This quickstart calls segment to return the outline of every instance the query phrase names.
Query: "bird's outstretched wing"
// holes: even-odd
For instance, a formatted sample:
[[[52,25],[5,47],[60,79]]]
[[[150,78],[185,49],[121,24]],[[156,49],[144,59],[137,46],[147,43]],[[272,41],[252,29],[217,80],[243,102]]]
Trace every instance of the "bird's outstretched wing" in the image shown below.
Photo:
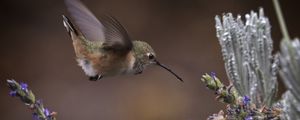
[[[99,41],[103,43],[103,45],[104,49],[117,51],[118,52],[126,53],[132,49],[132,42],[126,30],[114,17],[110,16],[103,16],[98,20],[86,6],[82,4],[83,3],[79,0],[65,0],[65,3],[70,14],[72,18],[75,22],[75,24],[83,35],[85,37],[90,41]]]

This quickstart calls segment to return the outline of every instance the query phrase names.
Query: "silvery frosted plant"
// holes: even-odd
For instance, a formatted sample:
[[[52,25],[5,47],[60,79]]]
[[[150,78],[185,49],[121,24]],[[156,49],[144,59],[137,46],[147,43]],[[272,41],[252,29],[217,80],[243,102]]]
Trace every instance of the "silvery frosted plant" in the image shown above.
[[[201,80],[205,83],[208,89],[213,90],[214,90],[216,95],[217,95],[216,100],[227,104],[226,107],[226,115],[222,110],[218,113],[212,115],[207,118],[207,120],[266,120],[276,120],[280,119],[280,116],[282,112],[282,108],[281,104],[275,105],[271,107],[261,106],[263,107],[258,107],[254,104],[252,103],[251,99],[247,96],[239,96],[237,92],[237,91],[232,84],[228,85],[229,86],[224,85],[221,81],[216,75],[215,73],[211,73],[210,75],[208,74],[203,75]]]
[[[271,38],[271,27],[268,18],[264,16],[263,8],[261,8],[258,13],[252,11],[251,13],[245,15],[246,22],[243,21],[239,14],[235,19],[231,13],[223,14],[222,19],[218,16],[215,17],[216,23],[217,36],[220,44],[227,74],[231,84],[227,86],[222,83],[216,76],[214,72],[212,75],[206,74],[202,76],[202,80],[210,90],[214,90],[217,96],[217,100],[227,104],[226,109],[226,114],[221,111],[217,114],[208,117],[208,120],[261,120],[265,119],[270,120],[276,120],[280,119],[280,115],[282,110],[282,106],[278,105],[277,106],[273,105],[274,97],[277,92],[277,79],[276,75],[278,71],[279,60],[277,55],[275,56],[272,55],[273,46],[273,42]]]
[[[283,94],[282,99],[279,103],[283,108],[283,112],[282,119],[291,120],[296,120],[300,119],[300,87],[299,89],[300,83],[300,44],[299,39],[296,39],[292,41],[289,40],[289,37],[286,36],[281,43],[280,50],[281,50],[280,55],[280,62],[281,66],[280,75],[283,79],[283,81],[286,86],[288,90]]]
[[[281,102],[283,107],[284,115],[283,113],[283,118],[289,120],[296,120],[300,119],[300,44],[299,39],[294,39],[296,40],[291,41],[287,38],[286,38],[281,42],[280,51],[281,49],[280,56],[280,62],[281,66],[280,75],[283,79],[283,81],[285,84],[288,90],[284,94]]]
[[[280,75],[283,79],[283,81],[287,89],[287,91],[283,94],[282,99],[278,104],[280,104],[283,108],[283,110],[282,119],[291,120],[299,120],[300,118],[300,87],[299,89],[300,83],[300,44],[299,39],[296,38],[295,40],[291,41],[280,7],[278,0],[273,0],[273,1],[277,15],[283,35],[283,40],[281,41],[280,50],[280,64],[281,66]]]
[[[217,36],[222,49],[222,53],[228,78],[229,78],[240,96],[249,96],[252,102],[258,107],[265,106],[265,105],[270,106],[275,95],[277,91],[277,81],[276,74],[278,70],[278,57],[272,55],[273,43],[271,37],[271,27],[268,19],[264,15],[263,9],[261,8],[258,13],[252,11],[251,13],[245,15],[246,20],[245,24],[239,14],[235,19],[231,13],[223,15],[222,21],[219,16],[215,16],[216,24]]]
[[[280,53],[274,57],[272,55],[272,40],[270,36],[270,25],[268,19],[265,17],[261,8],[259,14],[252,12],[246,15],[246,22],[243,23],[240,16],[234,19],[230,13],[223,16],[223,21],[221,22],[220,18],[216,16],[216,23],[217,35],[221,46],[227,74],[233,85],[232,91],[227,91],[228,86],[223,85],[221,81],[214,75],[203,75],[202,80],[210,90],[215,90],[217,94],[217,98],[222,98],[223,102],[228,104],[226,108],[226,115],[223,111],[208,117],[208,120],[233,120],[240,119],[251,120],[256,119],[260,120],[262,119],[275,120],[279,119],[288,120],[296,120],[300,119],[300,55],[300,44],[299,39],[291,40],[288,34],[278,1],[279,0],[273,0],[274,6],[276,10],[278,18],[283,35],[283,39],[281,42]],[[287,89],[278,103],[273,104],[274,96],[276,94],[277,88],[276,74],[278,70],[278,66],[279,62],[281,66],[280,74]],[[233,93],[239,93],[237,95]]]
[[[281,103],[283,107],[283,112],[282,119],[289,120],[299,120],[300,118],[300,113],[299,115],[300,111],[299,105],[300,103],[298,99],[297,99],[295,94],[294,94],[289,90],[286,92],[285,92],[282,98]]]
[[[226,114],[222,111],[207,118],[209,120],[260,120],[264,119],[271,120],[275,120],[280,119],[281,111],[281,106],[272,106],[273,101],[277,90],[277,79],[276,75],[279,68],[278,66],[279,62],[278,57],[272,55],[273,43],[271,36],[271,27],[268,18],[264,16],[263,8],[261,8],[258,13],[252,11],[251,13],[245,15],[246,20],[245,24],[239,14],[235,19],[230,12],[222,16],[222,21],[219,16],[215,17],[216,22],[217,36],[222,49],[223,58],[225,63],[225,67],[227,75],[230,80],[231,84],[227,86],[222,83],[221,80],[216,77],[215,73],[203,75],[201,80],[206,84],[207,88],[214,90],[217,96],[217,100],[227,104],[226,109]]]
[[[294,39],[296,40],[291,41],[285,38],[281,43],[280,50],[281,50],[280,55],[280,62],[281,66],[280,75],[283,79],[283,81],[285,85],[288,90],[283,94],[282,99],[280,102],[283,108],[283,113],[282,118],[288,120],[296,120],[300,119],[300,87],[299,89],[300,83],[300,44],[299,39]]]

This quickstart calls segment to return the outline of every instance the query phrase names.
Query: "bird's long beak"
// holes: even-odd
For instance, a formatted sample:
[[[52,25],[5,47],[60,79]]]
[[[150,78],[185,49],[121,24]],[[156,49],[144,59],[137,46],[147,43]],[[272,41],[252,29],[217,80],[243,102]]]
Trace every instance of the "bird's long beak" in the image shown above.
[[[164,65],[159,62],[160,61],[155,60],[155,64],[163,68],[168,71],[172,74],[179,80],[182,82],[184,82],[181,77],[180,77],[170,69]]]

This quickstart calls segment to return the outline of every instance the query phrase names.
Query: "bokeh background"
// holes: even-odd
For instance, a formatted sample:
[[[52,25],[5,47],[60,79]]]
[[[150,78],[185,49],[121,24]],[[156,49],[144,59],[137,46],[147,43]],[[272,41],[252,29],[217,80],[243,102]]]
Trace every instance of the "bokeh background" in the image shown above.
[[[213,71],[228,84],[219,45],[215,35],[214,20],[215,15],[221,15],[225,12],[231,12],[235,15],[248,13],[251,9],[257,11],[259,7],[263,7],[272,25],[272,36],[277,51],[281,35],[271,0],[258,0],[254,1],[236,0],[143,0],[87,0],[83,1],[96,16],[104,12],[114,15],[127,29],[132,39],[148,41],[156,51],[161,62],[168,65],[185,80],[183,84],[177,81],[175,77],[159,67],[153,66],[146,70],[143,74],[134,76],[129,75],[103,79],[96,82],[90,82],[76,62],[71,40],[63,26],[61,15],[67,13],[63,0],[2,0],[0,6],[0,36],[0,120],[28,120],[32,119],[31,113],[18,99],[7,96],[9,91],[5,84],[5,79],[14,79],[28,83],[38,98],[42,98],[45,106],[58,112],[58,120],[202,120],[213,113],[217,113],[221,109],[225,109],[225,105],[215,101],[214,93],[206,89],[204,84],[199,80],[202,74]],[[288,0],[281,3],[291,37],[299,36],[300,20],[299,14],[300,8],[297,0]],[[280,86],[282,92],[284,87]]]

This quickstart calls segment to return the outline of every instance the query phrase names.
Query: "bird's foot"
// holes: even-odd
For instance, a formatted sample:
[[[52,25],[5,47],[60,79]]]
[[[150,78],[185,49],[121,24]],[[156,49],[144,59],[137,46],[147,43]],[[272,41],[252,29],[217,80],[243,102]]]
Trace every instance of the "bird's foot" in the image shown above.
[[[139,71],[135,73],[135,75],[142,74],[143,71]]]
[[[89,77],[89,80],[92,81],[96,81],[101,79],[102,78],[104,77],[101,75],[96,75],[94,76]]]

